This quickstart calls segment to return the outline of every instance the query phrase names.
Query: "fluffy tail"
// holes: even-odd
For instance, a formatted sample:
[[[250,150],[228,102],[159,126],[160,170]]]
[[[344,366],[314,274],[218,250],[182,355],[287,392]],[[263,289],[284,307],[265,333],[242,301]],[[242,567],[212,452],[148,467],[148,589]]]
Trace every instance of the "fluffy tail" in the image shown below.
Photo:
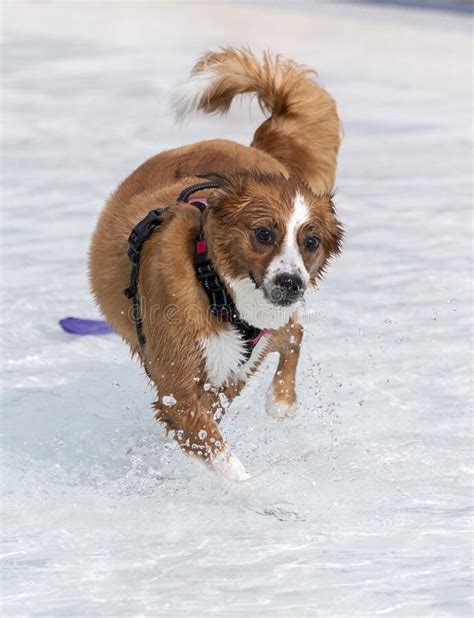
[[[185,115],[197,109],[209,113],[226,113],[236,95],[251,93],[255,94],[263,111],[270,115],[256,131],[251,145],[271,155],[285,166],[291,174],[307,182],[317,194],[330,192],[334,187],[338,151],[341,139],[341,130],[335,102],[325,89],[314,80],[315,72],[307,67],[265,52],[261,63],[250,50],[228,47],[219,52],[210,52],[203,55],[193,68],[190,80],[181,90],[175,101],[179,115]]]

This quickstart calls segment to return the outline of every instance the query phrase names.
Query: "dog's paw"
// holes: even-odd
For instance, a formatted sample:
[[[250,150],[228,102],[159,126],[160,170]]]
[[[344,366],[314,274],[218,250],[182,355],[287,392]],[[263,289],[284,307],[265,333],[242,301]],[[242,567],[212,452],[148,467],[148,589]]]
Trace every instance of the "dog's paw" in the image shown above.
[[[244,481],[250,479],[251,475],[246,471],[243,465],[240,461],[231,451],[227,446],[223,451],[217,453],[210,459],[209,464],[212,471],[222,478],[233,481]]]
[[[298,414],[298,403],[290,404],[279,401],[275,398],[271,388],[267,393],[266,404],[266,408],[267,414],[277,419],[281,420],[293,418]]]

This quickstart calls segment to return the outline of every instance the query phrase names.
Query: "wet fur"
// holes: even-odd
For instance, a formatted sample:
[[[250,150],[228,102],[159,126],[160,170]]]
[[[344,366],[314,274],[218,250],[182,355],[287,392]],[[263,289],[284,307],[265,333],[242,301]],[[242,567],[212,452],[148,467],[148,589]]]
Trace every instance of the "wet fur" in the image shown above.
[[[317,255],[302,255],[313,286],[331,258],[340,248],[342,229],[335,216],[332,198],[340,129],[334,101],[313,79],[310,71],[291,62],[265,55],[261,65],[250,52],[230,48],[216,54],[207,54],[195,65],[194,74],[212,69],[219,79],[202,80],[209,88],[199,96],[194,92],[190,106],[207,112],[226,111],[234,95],[255,91],[263,107],[272,114],[257,130],[250,148],[225,140],[210,140],[161,153],[141,165],[118,188],[108,201],[100,216],[90,249],[90,276],[93,293],[107,320],[140,359],[157,390],[156,416],[174,435],[185,452],[200,457],[226,477],[244,479],[240,462],[231,456],[217,424],[228,406],[267,353],[280,352],[279,375],[275,377],[270,394],[272,403],[281,404],[282,410],[296,404],[295,375],[302,335],[296,314],[266,338],[263,351],[246,373],[238,370],[222,385],[210,385],[203,352],[202,340],[217,335],[229,327],[209,315],[208,299],[195,275],[193,264],[194,241],[200,226],[200,215],[197,208],[188,204],[176,204],[176,198],[182,189],[201,180],[203,175],[217,181],[220,188],[195,194],[207,197],[209,205],[204,217],[204,227],[210,256],[222,278],[238,279],[251,274],[258,286],[263,279],[267,268],[281,247],[296,195],[303,195],[311,219],[297,233],[303,235],[316,228],[322,243]],[[147,343],[144,355],[139,349],[135,327],[131,315],[131,303],[121,291],[128,286],[131,266],[127,254],[127,240],[131,230],[149,211],[161,207],[168,207],[163,224],[143,246],[141,258],[139,288],[142,304],[143,328]],[[252,229],[270,221],[279,240],[272,248],[263,248],[256,243]]]

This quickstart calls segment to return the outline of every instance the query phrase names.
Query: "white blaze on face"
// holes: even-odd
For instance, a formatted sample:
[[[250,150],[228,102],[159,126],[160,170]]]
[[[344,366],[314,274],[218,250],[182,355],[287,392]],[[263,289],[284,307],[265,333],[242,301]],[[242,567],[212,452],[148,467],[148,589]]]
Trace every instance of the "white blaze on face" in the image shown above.
[[[286,233],[282,247],[281,253],[275,257],[269,265],[264,280],[264,285],[271,285],[272,282],[276,275],[284,273],[301,277],[304,284],[307,285],[310,277],[303,260],[297,240],[298,231],[302,225],[309,221],[310,215],[308,205],[301,194],[297,192],[295,198],[293,206],[293,210],[287,223]]]

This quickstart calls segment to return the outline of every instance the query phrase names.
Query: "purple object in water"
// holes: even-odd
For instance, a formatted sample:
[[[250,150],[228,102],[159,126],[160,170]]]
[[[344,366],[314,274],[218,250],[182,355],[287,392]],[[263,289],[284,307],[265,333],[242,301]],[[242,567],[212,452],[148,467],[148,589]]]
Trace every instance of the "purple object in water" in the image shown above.
[[[65,332],[78,335],[98,335],[109,334],[113,332],[112,328],[108,325],[106,321],[100,320],[91,320],[72,317],[68,317],[59,321],[60,325]]]

